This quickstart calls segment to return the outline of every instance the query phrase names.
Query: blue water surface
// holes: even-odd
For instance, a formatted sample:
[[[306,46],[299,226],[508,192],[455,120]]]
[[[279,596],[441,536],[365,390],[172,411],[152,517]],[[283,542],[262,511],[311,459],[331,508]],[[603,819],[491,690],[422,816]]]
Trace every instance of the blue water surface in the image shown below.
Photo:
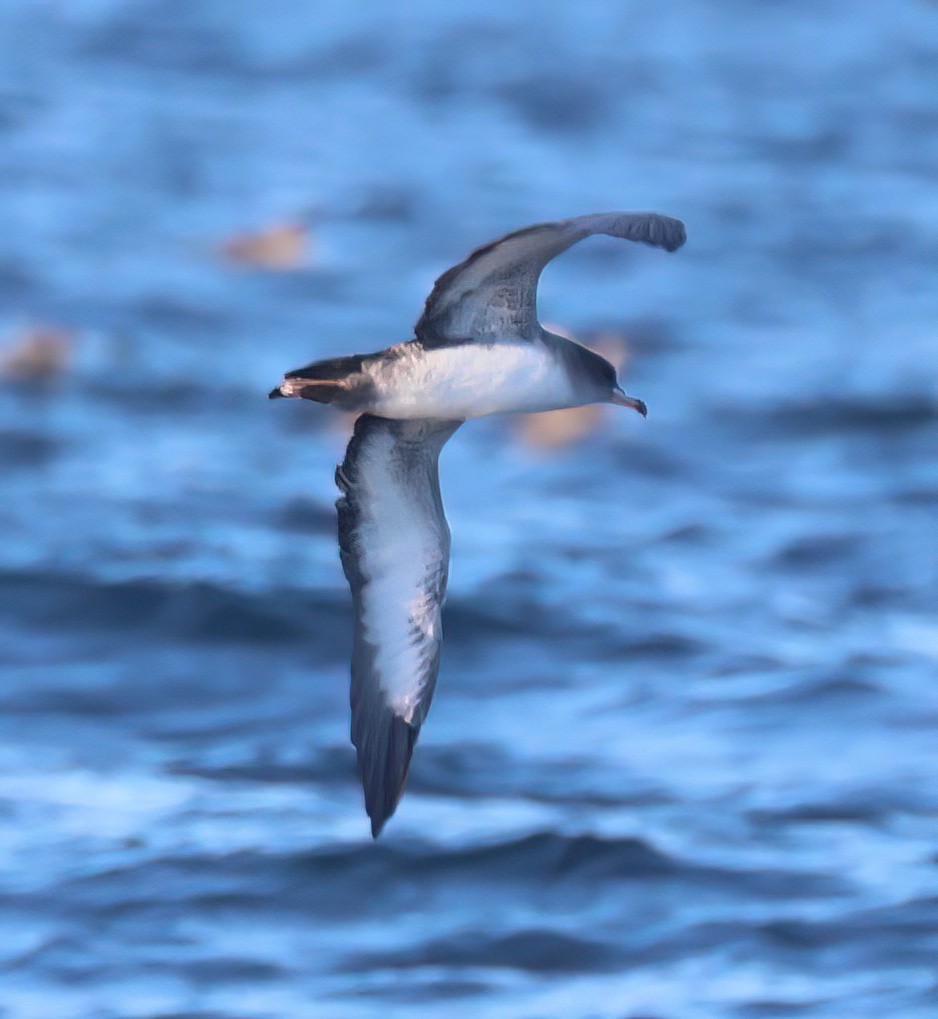
[[[938,1014],[938,210],[937,6],[924,0],[880,4],[703,2],[353,3],[217,0],[22,0],[0,4],[0,421],[0,1015],[6,1019],[239,1019],[478,1016],[512,1019],[924,1019]],[[406,340],[433,278],[480,243],[531,222],[613,208],[655,209],[686,221],[689,244],[675,255],[601,238],[583,243],[544,274],[540,316],[585,338],[612,331],[627,343],[626,388],[649,403],[648,422],[611,408],[585,443],[555,450],[530,445],[517,420],[470,422],[445,449],[441,474],[454,543],[442,676],[402,805],[377,845],[370,840],[347,733],[350,603],[336,554],[332,473],[351,425],[325,407],[264,398],[285,370],[313,359]],[[277,271],[224,255],[225,238],[284,222],[309,225],[308,256]],[[14,377],[11,353],[38,327],[70,334],[72,357],[57,376]]]

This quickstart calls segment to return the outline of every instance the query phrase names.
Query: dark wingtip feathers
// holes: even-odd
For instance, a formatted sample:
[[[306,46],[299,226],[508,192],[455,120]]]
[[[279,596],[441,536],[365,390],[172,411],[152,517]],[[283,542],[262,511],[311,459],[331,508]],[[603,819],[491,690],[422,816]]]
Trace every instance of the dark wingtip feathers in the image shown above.
[[[373,839],[377,839],[386,823],[394,813],[403,794],[411,759],[419,730],[387,711],[379,723],[360,735],[365,738],[360,742],[353,737],[358,753],[359,771],[363,787],[366,811],[371,821],[371,832]],[[370,740],[378,745],[365,747]]]
[[[686,242],[686,228],[680,220],[654,213],[630,214],[622,217],[617,226],[616,234],[622,238],[662,248],[669,252],[675,251]]]

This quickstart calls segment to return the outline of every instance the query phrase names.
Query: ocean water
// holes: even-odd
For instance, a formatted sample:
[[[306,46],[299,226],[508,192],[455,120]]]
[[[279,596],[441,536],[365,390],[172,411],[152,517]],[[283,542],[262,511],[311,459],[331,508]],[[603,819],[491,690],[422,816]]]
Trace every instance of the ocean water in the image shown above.
[[[935,4],[558,3],[254,4],[241,0],[25,0],[0,5],[0,464],[0,1015],[5,1019],[238,1019],[477,1016],[531,1019],[921,1019],[938,1015],[938,240]],[[369,839],[347,726],[350,606],[335,547],[332,473],[350,424],[321,406],[265,400],[284,369],[337,353],[373,350],[407,337],[434,277],[476,245],[529,222],[612,208],[652,208],[686,220],[689,243],[675,255],[596,238],[571,251],[544,274],[540,315],[584,338],[612,330],[627,342],[626,389],[648,401],[648,421],[610,408],[585,442],[553,451],[526,443],[517,421],[489,419],[461,428],[442,455],[443,490],[454,540],[443,669],[403,802],[378,843]],[[231,235],[298,220],[311,228],[306,263],[275,272],[218,254]],[[13,379],[12,353],[38,325],[68,332],[72,354],[56,378]]]

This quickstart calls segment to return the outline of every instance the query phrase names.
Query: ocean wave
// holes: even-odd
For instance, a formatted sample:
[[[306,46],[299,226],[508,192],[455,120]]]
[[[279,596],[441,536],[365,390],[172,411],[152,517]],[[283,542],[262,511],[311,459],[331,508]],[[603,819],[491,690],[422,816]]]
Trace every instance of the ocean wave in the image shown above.
[[[166,641],[247,645],[286,644],[314,644],[326,651],[340,644],[347,647],[351,612],[337,592],[325,594],[298,590],[274,590],[259,594],[238,590],[205,581],[185,583],[153,579],[109,581],[85,575],[48,570],[24,571],[0,570],[0,595],[8,618],[15,619],[20,626],[82,632],[117,631],[128,641],[132,635],[151,634]]]

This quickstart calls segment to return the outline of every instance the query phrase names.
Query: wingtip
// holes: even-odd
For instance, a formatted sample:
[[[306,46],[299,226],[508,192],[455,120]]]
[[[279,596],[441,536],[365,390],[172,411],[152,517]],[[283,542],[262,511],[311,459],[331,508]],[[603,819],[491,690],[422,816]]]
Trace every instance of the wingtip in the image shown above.
[[[675,218],[659,214],[653,213],[647,215],[641,225],[639,239],[650,245],[659,247],[670,253],[676,251],[686,243],[686,228],[683,222]]]
[[[639,212],[635,213],[617,213],[599,214],[583,218],[599,227],[599,232],[610,232],[614,236],[660,248],[669,252],[674,252],[686,243],[686,229],[683,222],[673,217],[653,212]],[[611,227],[600,225],[604,220],[607,225],[611,221]]]
[[[669,252],[673,252],[679,249],[686,243],[687,237],[685,224],[678,220],[673,220],[673,225],[667,237],[667,242],[662,246]]]
[[[372,838],[377,840],[387,822],[394,814],[404,791],[411,758],[419,729],[390,712],[384,704],[364,704],[353,700],[353,725],[357,728],[352,737],[358,752],[359,771],[363,786],[365,810],[370,819]],[[357,711],[356,707],[365,709],[363,714]],[[374,714],[367,709],[378,707]]]
[[[403,789],[401,788],[397,798],[392,804],[387,802],[379,804],[372,804],[366,803],[366,811],[369,816],[371,836],[374,841],[378,840],[388,822],[395,812]]]

